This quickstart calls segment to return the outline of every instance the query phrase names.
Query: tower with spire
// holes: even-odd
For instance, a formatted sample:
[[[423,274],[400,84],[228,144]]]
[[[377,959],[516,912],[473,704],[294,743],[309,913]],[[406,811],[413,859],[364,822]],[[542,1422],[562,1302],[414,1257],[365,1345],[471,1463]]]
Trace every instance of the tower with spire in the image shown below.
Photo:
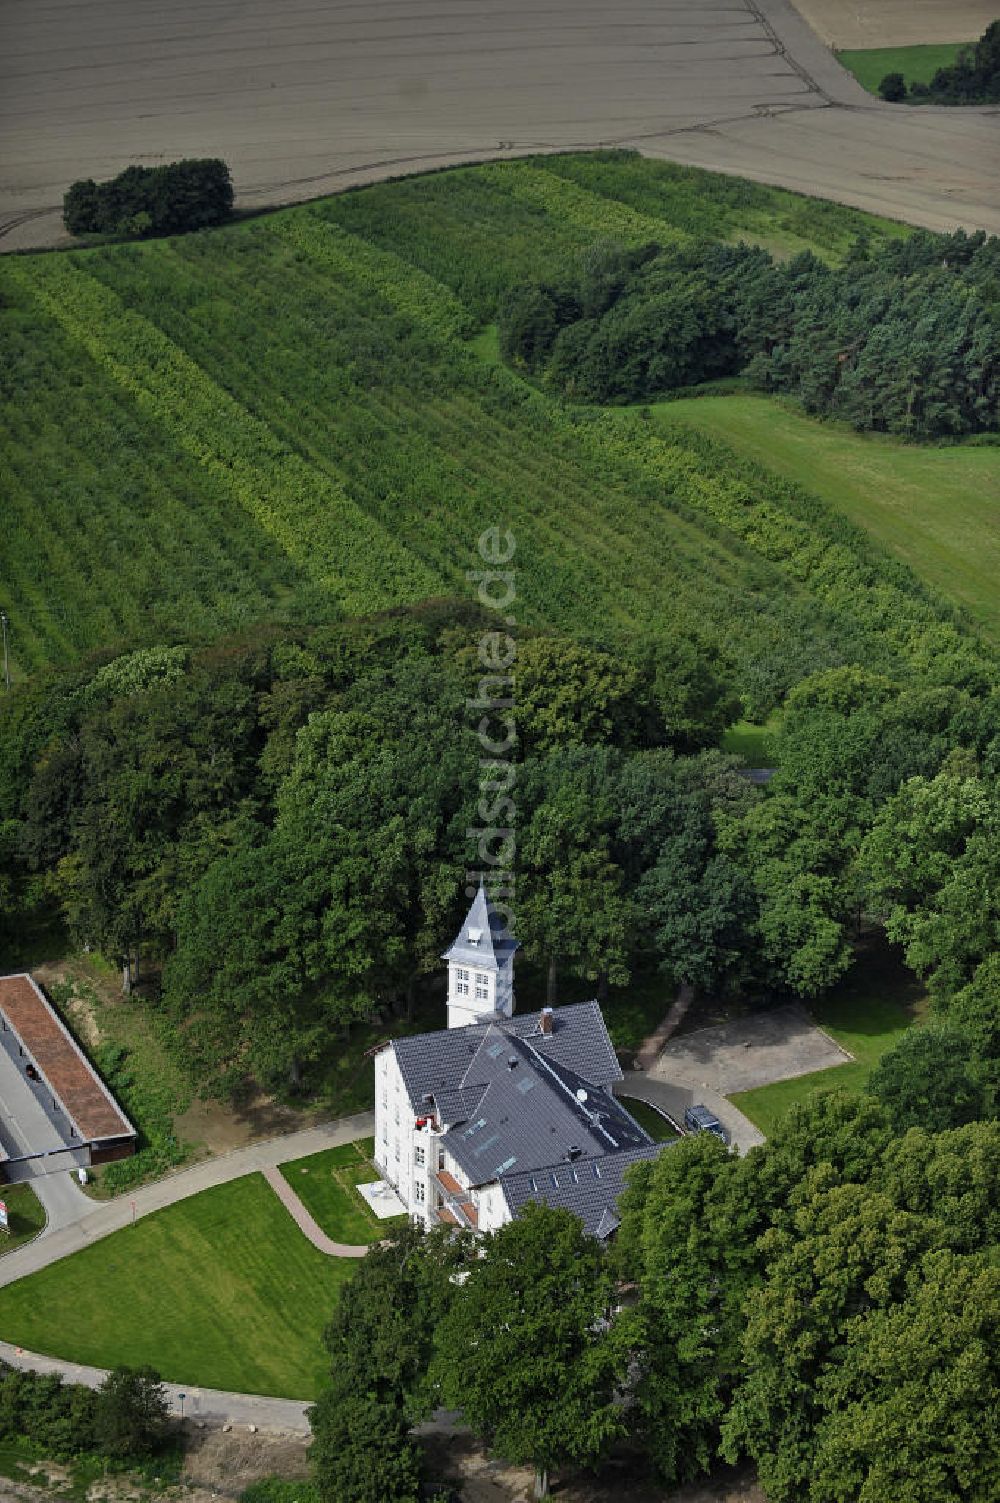
[[[514,1010],[513,969],[514,957],[519,945],[510,934],[502,917],[490,901],[482,881],[473,903],[455,941],[442,957],[448,964],[448,1028],[463,1027],[485,1017],[510,1019]]]

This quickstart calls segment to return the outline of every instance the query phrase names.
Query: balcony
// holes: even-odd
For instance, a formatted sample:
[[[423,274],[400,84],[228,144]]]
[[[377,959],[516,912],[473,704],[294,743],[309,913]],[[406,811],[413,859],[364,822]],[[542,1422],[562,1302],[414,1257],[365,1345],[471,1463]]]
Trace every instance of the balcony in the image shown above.
[[[468,1189],[460,1184],[455,1177],[445,1170],[439,1170],[433,1177],[444,1198],[445,1203],[437,1208],[437,1221],[450,1225],[455,1225],[477,1232],[479,1223],[478,1212]]]

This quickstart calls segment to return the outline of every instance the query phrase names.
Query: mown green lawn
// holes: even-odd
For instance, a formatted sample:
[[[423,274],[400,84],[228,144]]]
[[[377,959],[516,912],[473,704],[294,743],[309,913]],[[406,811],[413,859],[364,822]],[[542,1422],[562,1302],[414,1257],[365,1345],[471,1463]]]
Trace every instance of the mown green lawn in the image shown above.
[[[360,1184],[371,1183],[380,1177],[370,1160],[374,1145],[372,1138],[326,1150],[279,1165],[282,1175],[327,1235],[340,1242],[357,1245],[376,1241],[385,1235],[386,1229],[406,1217],[379,1220],[355,1188]]]
[[[879,436],[857,434],[845,426],[811,419],[762,395],[734,394],[692,398],[660,403],[653,409],[658,423],[668,427],[682,424],[732,445],[739,453],[812,492],[862,527],[929,583],[974,617],[996,642],[1000,637],[1000,446],[919,447]]]
[[[46,1220],[45,1211],[30,1186],[26,1184],[0,1186],[0,1197],[8,1209],[8,1231],[0,1231],[0,1257],[32,1239],[43,1229]]]
[[[261,1175],[253,1175],[207,1191],[150,1216],[0,1291],[0,1336],[28,1348],[94,1366],[153,1364],[166,1380],[216,1388],[306,1399],[318,1393],[325,1371],[322,1334],[342,1289],[357,1265],[354,1260],[332,1258],[317,1251],[302,1234]]]
[[[886,949],[873,944],[864,951],[851,975],[811,1010],[816,1023],[852,1056],[851,1062],[733,1095],[731,1101],[768,1136],[790,1107],[807,1099],[816,1090],[835,1088],[862,1091],[874,1067],[907,1027],[919,1022],[928,1004],[923,988]]]
[[[892,48],[850,49],[837,52],[837,59],[870,93],[877,94],[880,82],[888,73],[901,73],[909,86],[913,82],[929,83],[939,68],[948,67],[956,61],[960,49],[967,43],[918,45]]]

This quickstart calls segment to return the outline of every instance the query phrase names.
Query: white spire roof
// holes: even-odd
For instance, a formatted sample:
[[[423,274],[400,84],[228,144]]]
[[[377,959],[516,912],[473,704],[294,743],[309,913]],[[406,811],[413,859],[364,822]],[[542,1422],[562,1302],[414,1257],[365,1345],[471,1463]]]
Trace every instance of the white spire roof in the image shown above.
[[[489,969],[498,969],[512,960],[519,944],[510,934],[502,917],[491,903],[481,882],[478,892],[455,941],[442,958],[448,961]]]

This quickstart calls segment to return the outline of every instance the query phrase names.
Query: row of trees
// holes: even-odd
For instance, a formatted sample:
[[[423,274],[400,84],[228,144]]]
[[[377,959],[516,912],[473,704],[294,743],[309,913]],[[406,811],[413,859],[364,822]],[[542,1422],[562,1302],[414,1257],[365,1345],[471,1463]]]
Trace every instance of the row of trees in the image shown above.
[[[550,636],[522,633],[516,645],[514,770],[484,774],[478,729],[483,672],[476,642],[496,623],[475,609],[438,604],[321,631],[275,631],[202,649],[148,649],[18,690],[0,721],[0,872],[9,932],[40,902],[55,899],[77,939],[118,958],[129,986],[147,959],[163,970],[163,998],[202,1077],[224,1085],[251,1071],[269,1082],[321,1070],[348,1026],[385,1008],[409,1006],[438,971],[441,945],[460,920],[467,872],[514,860],[516,926],[529,958],[548,971],[552,996],[567,976],[602,989],[654,964],[666,982],[770,996],[821,994],[848,969],[861,913],[883,917],[909,962],[945,1000],[970,983],[998,944],[1000,696],[975,674],[965,688],[904,685],[856,666],[829,670],[804,681],[789,697],[776,746],[780,767],[765,792],[752,786],[735,760],[712,748],[737,706],[713,664],[683,642],[629,658]]]
[[[66,230],[75,235],[152,235],[178,233],[220,224],[231,216],[234,194],[228,166],[220,159],[186,159],[155,167],[130,166],[108,182],[98,183],[92,179],[76,180],[65,193],[63,217]]]
[[[33,1442],[47,1455],[62,1459],[89,1452],[124,1462],[141,1460],[163,1447],[167,1433],[168,1404],[159,1374],[149,1367],[133,1368],[122,1366],[110,1371],[96,1391],[81,1384],[66,1383],[57,1375],[44,1375],[0,1364],[0,1440]]]
[[[718,1457],[753,1459],[771,1503],[986,1503],[994,1494],[1000,1451],[994,1408],[1000,1365],[1000,1157],[1000,1124],[981,1122],[935,1134],[918,1127],[896,1137],[878,1101],[831,1092],[792,1112],[767,1146],[735,1159],[709,1133],[687,1139],[633,1170],[617,1241],[606,1253],[568,1212],[530,1205],[519,1219],[474,1246],[459,1237],[405,1231],[368,1255],[326,1334],[332,1382],[312,1413],[314,1478],[323,1503],[397,1503],[417,1497],[421,1456],[410,1429],[440,1405],[453,1408],[499,1456],[536,1469],[536,1495],[544,1496],[553,1470],[597,1465],[620,1441],[642,1451],[665,1486],[706,1473]]]
[[[858,428],[928,438],[997,430],[1000,395],[1000,325],[996,309],[1000,240],[959,232],[950,237],[923,234],[870,251],[859,242],[843,267],[832,269],[808,252],[779,265],[761,248],[713,243],[684,249],[649,246],[636,250],[606,240],[590,248],[561,285],[529,285],[515,289],[502,308],[500,334],[503,353],[574,399],[592,402],[637,402],[689,385],[743,372],[761,390],[795,395],[810,413],[844,418]]]

